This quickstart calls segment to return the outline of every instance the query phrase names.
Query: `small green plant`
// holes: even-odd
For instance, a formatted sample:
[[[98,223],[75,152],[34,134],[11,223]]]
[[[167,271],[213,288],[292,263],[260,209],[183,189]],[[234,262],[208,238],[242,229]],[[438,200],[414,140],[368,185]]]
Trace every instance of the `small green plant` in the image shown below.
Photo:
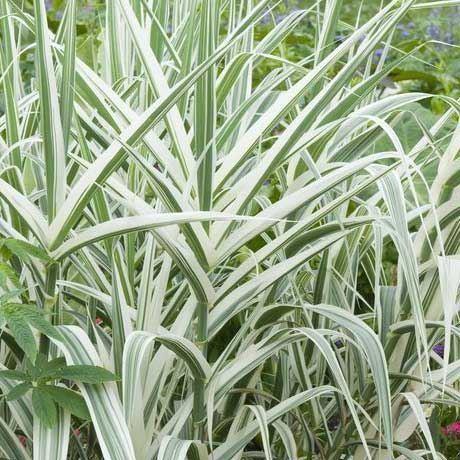
[[[20,299],[26,294],[26,290],[22,288],[17,273],[7,262],[15,258],[22,262],[30,262],[33,258],[49,263],[51,260],[45,251],[26,242],[12,238],[0,239],[0,253],[4,261],[0,267],[0,283],[5,293],[0,296],[0,329],[4,330],[7,326],[9,332],[21,351],[25,354],[23,370],[0,369],[0,378],[15,382],[6,396],[6,400],[11,402],[30,394],[34,414],[46,428],[54,428],[58,421],[58,406],[81,419],[90,420],[90,415],[84,399],[78,392],[59,384],[61,380],[73,383],[98,384],[118,380],[113,374],[102,367],[86,365],[67,365],[64,356],[48,360],[46,355],[38,353],[34,330],[43,334],[46,339],[53,339],[59,342],[61,337],[57,329],[48,320],[44,312],[35,305],[14,302],[15,299]],[[15,289],[8,290],[9,282]]]
[[[63,380],[91,384],[97,384],[116,380],[115,376],[104,368],[84,365],[75,365],[67,366],[64,357],[59,357],[48,361],[46,357],[41,354],[36,357],[35,364],[25,359],[25,371],[11,370],[0,370],[0,377],[20,383],[15,385],[6,395],[6,401],[14,401],[31,392],[32,403],[35,414],[45,426],[51,428],[57,424],[57,412],[56,405],[70,412],[81,419],[91,419],[83,397],[77,391],[56,384],[57,381]]]

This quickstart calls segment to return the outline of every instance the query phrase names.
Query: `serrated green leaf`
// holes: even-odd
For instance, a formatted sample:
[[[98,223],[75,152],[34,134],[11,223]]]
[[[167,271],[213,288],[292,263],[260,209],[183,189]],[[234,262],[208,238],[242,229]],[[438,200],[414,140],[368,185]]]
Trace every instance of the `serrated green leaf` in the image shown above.
[[[48,255],[45,250],[25,241],[12,238],[7,238],[2,241],[2,244],[10,250],[14,254],[19,258],[25,261],[28,261],[32,258],[37,258],[44,261],[48,261],[51,259]]]
[[[9,303],[3,307],[4,315],[8,322],[14,320],[19,317],[25,320],[30,326],[48,336],[57,340],[61,339],[59,333],[55,327],[45,318],[43,311],[38,309],[35,305],[25,304]]]
[[[41,379],[45,379],[49,373],[62,368],[66,366],[66,362],[64,357],[55,358],[49,361],[45,355],[39,354],[36,359],[35,363],[32,367],[31,372],[35,380]]]
[[[10,330],[17,343],[22,349],[30,360],[34,363],[37,353],[37,347],[34,335],[32,331],[31,327],[56,340],[60,340],[60,336],[57,330],[44,318],[44,314],[33,305],[9,303],[0,308],[0,314],[8,324]]]
[[[24,289],[15,289],[1,295],[0,298],[0,305],[7,303],[10,299],[13,299],[23,294],[26,290]]]
[[[119,379],[111,372],[99,366],[81,365],[71,365],[48,374],[54,378],[59,378],[91,384],[97,384],[105,382],[114,381]]]
[[[23,381],[31,381],[29,375],[24,372],[15,370],[0,370],[0,377],[2,377],[10,380]]]
[[[35,306],[31,305],[25,304],[21,305],[19,310],[20,314],[24,316],[31,326],[44,334],[57,340],[60,340],[60,335],[56,328],[44,317],[44,313]]]
[[[6,396],[7,401],[12,401],[17,399],[21,397],[27,393],[32,387],[33,386],[29,383],[25,382],[18,385],[13,388]]]
[[[37,346],[35,338],[29,325],[27,321],[19,315],[10,315],[6,317],[10,331],[16,341],[21,348],[30,360],[34,363],[37,353]]]
[[[0,262],[0,286],[4,289],[8,288],[7,287],[7,283],[8,279],[14,286],[18,287],[19,285],[19,280],[18,276],[11,266],[3,262]]]
[[[66,366],[66,361],[64,357],[59,357],[44,363],[43,363],[41,367],[42,371],[49,371],[57,369],[60,369]]]
[[[83,397],[78,393],[72,390],[58,386],[46,385],[38,387],[42,390],[49,394],[58,405],[69,411],[78,417],[86,420],[90,419],[90,415],[87,406]]]
[[[34,415],[39,418],[44,425],[49,428],[53,427],[57,421],[57,411],[55,403],[52,397],[45,391],[40,388],[35,387],[32,392],[32,403]]]
[[[0,254],[1,258],[7,261],[11,258],[12,254],[12,253],[7,247],[3,245],[3,240],[4,239],[0,240]]]

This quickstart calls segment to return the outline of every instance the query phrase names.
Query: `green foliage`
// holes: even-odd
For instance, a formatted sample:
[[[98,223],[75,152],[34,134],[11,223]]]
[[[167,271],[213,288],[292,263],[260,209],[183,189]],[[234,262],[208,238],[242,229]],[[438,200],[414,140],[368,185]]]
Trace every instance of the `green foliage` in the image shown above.
[[[14,338],[30,360],[34,362],[37,354],[37,348],[35,339],[32,328],[37,330],[49,337],[59,340],[60,336],[58,332],[53,327],[45,318],[43,312],[39,310],[33,305],[20,304],[8,302],[0,305],[0,324],[4,325],[7,324]]]
[[[73,366],[68,366],[52,371],[48,375],[49,378],[58,379],[64,379],[78,381],[83,383],[96,384],[104,382],[118,380],[111,372],[101,367],[81,365],[71,365]]]
[[[30,261],[31,258],[36,258],[45,261],[49,261],[50,259],[46,252],[42,249],[31,244],[26,241],[16,239],[12,238],[5,238],[0,240],[0,250],[4,258],[9,259],[13,255],[26,262]]]
[[[57,421],[57,412],[55,402],[52,397],[43,387],[37,387],[32,390],[32,404],[35,416],[42,422],[45,427],[50,428],[56,425]]]
[[[35,364],[28,362],[25,371],[7,370],[0,370],[0,378],[23,382],[14,386],[6,395],[7,401],[14,401],[31,392],[34,413],[43,423],[46,427],[53,428],[57,422],[57,405],[70,412],[81,419],[90,419],[90,415],[84,399],[80,393],[53,383],[60,379],[79,383],[98,384],[116,380],[115,376],[107,370],[101,367],[84,365],[73,365],[67,366],[64,357],[55,358],[48,361],[45,356],[40,354],[37,358]]]

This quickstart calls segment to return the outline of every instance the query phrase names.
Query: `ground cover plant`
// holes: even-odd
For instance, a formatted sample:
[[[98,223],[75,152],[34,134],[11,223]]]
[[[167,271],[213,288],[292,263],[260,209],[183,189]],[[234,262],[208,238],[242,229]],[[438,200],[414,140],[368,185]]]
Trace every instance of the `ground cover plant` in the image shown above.
[[[144,460],[199,459],[449,459],[457,456],[459,435],[460,331],[457,318],[460,281],[459,105],[455,93],[389,84],[390,76],[420,60],[418,52],[428,46],[423,41],[400,47],[401,26],[418,12],[457,11],[458,1],[417,2],[410,0],[362,3],[353,16],[346,0],[298,1],[295,6],[274,0],[111,0],[85,11],[77,0],[62,2],[0,0],[0,55],[2,110],[0,121],[0,452],[10,459],[85,459]],[[308,37],[294,55],[292,37]]]

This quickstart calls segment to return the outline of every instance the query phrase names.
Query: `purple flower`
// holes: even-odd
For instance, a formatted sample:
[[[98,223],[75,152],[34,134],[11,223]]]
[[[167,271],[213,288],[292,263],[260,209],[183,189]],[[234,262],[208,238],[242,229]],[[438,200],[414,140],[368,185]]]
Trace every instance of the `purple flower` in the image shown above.
[[[452,32],[447,32],[444,37],[444,39],[443,41],[447,43],[453,45],[455,41]]]
[[[46,11],[50,11],[52,9],[53,5],[52,6],[53,1],[51,0],[45,0],[45,5]]]
[[[433,8],[430,13],[430,16],[433,17],[439,17],[441,12],[440,9],[441,8]]]
[[[375,52],[375,56],[377,57],[381,57],[383,53],[383,49],[377,49]]]
[[[433,347],[434,354],[435,352],[439,357],[443,358],[444,356],[444,344],[438,344]]]
[[[397,29],[401,31],[401,35],[404,37],[406,37],[410,35],[410,31],[408,29],[404,24],[400,23],[397,25]]]
[[[342,348],[344,345],[343,341],[339,339],[336,339],[334,342],[335,346],[338,348]]]
[[[439,39],[440,37],[440,29],[437,25],[433,24],[430,24],[427,29],[427,33],[434,39]]]
[[[270,23],[271,22],[271,18],[269,14],[266,14],[262,17],[261,22],[262,24],[266,25]]]
[[[286,15],[284,14],[279,14],[275,15],[275,23],[278,24],[283,21],[286,17]]]

